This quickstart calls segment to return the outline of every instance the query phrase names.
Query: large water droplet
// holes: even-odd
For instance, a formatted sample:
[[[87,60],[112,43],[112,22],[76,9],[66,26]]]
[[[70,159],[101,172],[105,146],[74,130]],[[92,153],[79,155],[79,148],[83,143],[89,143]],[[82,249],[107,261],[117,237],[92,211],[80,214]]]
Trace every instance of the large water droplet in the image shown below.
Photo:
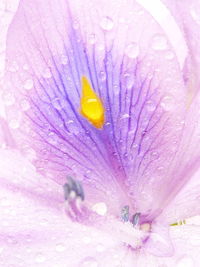
[[[15,129],[19,128],[19,124],[20,125],[18,120],[16,119],[12,119],[11,121],[10,119],[9,126],[11,129]]]
[[[152,48],[155,50],[163,50],[167,49],[168,45],[167,44],[167,39],[164,37],[166,36],[160,35],[159,34],[153,37],[152,45]]]
[[[148,101],[147,101],[145,105],[146,109],[150,112],[153,112],[156,108],[156,106],[154,102],[150,100]]]
[[[94,44],[96,43],[96,35],[94,34],[90,34],[88,37],[88,42],[93,45]]]
[[[79,266],[88,267],[98,267],[98,263],[97,262],[94,258],[90,257],[89,257],[87,258],[86,258],[83,260],[81,265]]]
[[[23,111],[27,111],[30,107],[30,105],[28,101],[29,100],[23,99],[20,103],[21,108]]]
[[[58,252],[62,252],[66,250],[66,246],[65,245],[60,243],[61,244],[57,244],[56,247],[56,251]]]
[[[46,260],[45,256],[41,253],[38,253],[35,258],[35,262],[38,263],[42,263],[46,261]]]
[[[95,203],[97,204],[93,205],[92,210],[96,212],[98,214],[102,216],[105,216],[107,212],[107,205],[103,202],[98,202],[100,203]]]
[[[100,77],[101,81],[105,81],[106,79],[106,73],[103,71],[102,70],[99,74],[99,79]]]
[[[16,61],[12,62],[12,63],[9,67],[9,71],[13,72],[17,72],[19,69],[19,67]]]
[[[51,76],[51,72],[49,68],[47,68],[43,71],[42,76],[45,78],[51,78],[52,74]]]
[[[33,88],[33,80],[31,79],[27,79],[24,84],[24,88],[27,90],[29,90]]]
[[[67,65],[68,61],[68,57],[64,55],[61,55],[60,60],[62,65]]]
[[[13,94],[9,93],[6,93],[2,95],[3,101],[6,106],[10,106],[14,104],[15,102],[15,98]]]
[[[132,43],[128,45],[125,50],[125,54],[130,58],[132,59],[136,58],[139,54],[139,47],[137,43]]]
[[[165,55],[165,58],[169,60],[172,60],[174,57],[174,53],[171,51],[167,51]]]
[[[165,96],[161,101],[161,107],[166,111],[170,111],[174,109],[175,107],[175,100],[173,96]]]
[[[102,29],[108,31],[112,30],[112,29],[114,25],[113,21],[110,17],[106,16],[107,17],[103,17],[100,23],[100,25]]]

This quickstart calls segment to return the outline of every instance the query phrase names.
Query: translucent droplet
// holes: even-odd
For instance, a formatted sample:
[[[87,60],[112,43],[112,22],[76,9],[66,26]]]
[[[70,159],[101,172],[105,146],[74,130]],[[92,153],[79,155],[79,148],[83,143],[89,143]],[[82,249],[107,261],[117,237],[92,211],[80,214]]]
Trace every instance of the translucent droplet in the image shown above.
[[[173,96],[165,96],[161,101],[161,106],[165,111],[169,111],[174,109],[175,107],[175,100]]]
[[[176,265],[178,267],[194,267],[194,262],[192,258],[190,257],[184,256],[186,257],[184,257],[179,260],[178,261]]]
[[[96,251],[98,252],[102,252],[106,249],[105,248],[102,244],[100,244],[96,247]]]
[[[27,79],[24,84],[24,88],[27,90],[29,90],[33,88],[33,80],[31,79]]]
[[[171,51],[167,51],[165,55],[165,58],[169,60],[172,60],[174,57],[174,53]]]
[[[145,105],[146,109],[150,112],[153,112],[156,108],[156,106],[154,102],[150,100],[148,101],[147,101]]]
[[[62,65],[67,65],[68,61],[68,57],[64,55],[61,55],[60,60]]]
[[[56,247],[56,251],[58,252],[62,252],[66,250],[66,246],[63,244],[57,244]]]
[[[193,4],[190,9],[190,13],[194,21],[198,24],[200,24],[200,8],[198,4],[196,5]]]
[[[52,104],[54,108],[58,110],[62,110],[63,106],[62,102],[58,99],[60,98],[55,98],[52,100]]]
[[[137,43],[132,43],[128,45],[125,50],[125,54],[130,58],[132,59],[137,58],[137,57],[139,54],[139,47]]]
[[[109,17],[107,16],[105,17],[101,20],[100,25],[102,29],[108,31],[112,30],[114,25],[113,20]]]
[[[100,203],[95,203],[97,204],[93,205],[92,210],[96,212],[98,214],[102,216],[105,216],[107,212],[107,205],[103,202],[98,202]]]
[[[102,70],[99,74],[99,79],[100,77],[101,81],[105,81],[106,79],[106,73],[103,71]]]
[[[76,31],[79,27],[79,25],[78,21],[74,21],[73,23],[73,27]]]
[[[30,107],[30,105],[28,101],[28,100],[25,99],[21,101],[20,104],[21,108],[23,111],[27,111]]]
[[[46,260],[45,256],[41,253],[38,253],[35,258],[35,262],[38,263],[42,263],[46,261]]]
[[[98,263],[97,262],[94,258],[90,257],[87,258],[83,260],[81,265],[79,266],[88,267],[98,267]]]
[[[167,44],[167,38],[166,40],[165,36],[161,35],[157,35],[155,36],[154,37],[152,43],[152,48],[155,50],[163,50],[167,49],[168,45]]]
[[[126,73],[124,76],[125,80],[126,88],[128,89],[132,89],[133,86],[135,82],[135,78],[133,74]]]
[[[96,43],[96,35],[94,34],[90,34],[88,38],[88,42],[93,45],[94,44]]]
[[[66,124],[69,132],[74,134],[78,134],[80,130],[78,126],[77,128],[77,126],[74,122],[73,120],[69,120],[69,122],[68,120]]]
[[[47,68],[47,70],[46,68],[42,74],[43,77],[46,78],[51,78],[52,74],[51,76],[51,72],[49,68]]]
[[[15,129],[19,128],[19,124],[20,125],[18,120],[17,119],[13,119],[9,122],[9,126],[11,129]]]
[[[14,104],[15,102],[15,98],[13,94],[9,93],[6,93],[2,95],[3,101],[6,106],[10,106]]]
[[[9,71],[13,72],[17,72],[19,69],[19,67],[16,61],[14,61],[9,67]]]

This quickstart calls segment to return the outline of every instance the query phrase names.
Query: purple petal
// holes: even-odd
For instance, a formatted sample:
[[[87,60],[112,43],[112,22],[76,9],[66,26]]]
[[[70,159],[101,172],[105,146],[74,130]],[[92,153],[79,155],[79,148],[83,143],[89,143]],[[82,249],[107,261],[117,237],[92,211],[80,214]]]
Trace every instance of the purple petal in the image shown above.
[[[38,171],[62,184],[65,182],[66,173],[75,176],[83,182],[89,202],[103,201],[108,204],[110,212],[118,215],[122,207],[129,203],[133,212],[141,212],[144,216],[144,220],[153,220],[165,207],[189,179],[197,166],[199,158],[199,148],[198,141],[199,127],[194,118],[199,106],[198,98],[188,105],[189,96],[176,57],[168,40],[163,31],[147,12],[133,1],[76,1],[35,1],[22,1],[9,32],[7,55],[7,71],[5,79],[5,92],[13,95],[15,102],[7,110],[8,121],[20,150],[33,161]],[[80,82],[82,75],[86,75],[94,89],[101,98],[105,107],[106,122],[102,131],[93,127],[79,114],[79,106],[81,90]]]

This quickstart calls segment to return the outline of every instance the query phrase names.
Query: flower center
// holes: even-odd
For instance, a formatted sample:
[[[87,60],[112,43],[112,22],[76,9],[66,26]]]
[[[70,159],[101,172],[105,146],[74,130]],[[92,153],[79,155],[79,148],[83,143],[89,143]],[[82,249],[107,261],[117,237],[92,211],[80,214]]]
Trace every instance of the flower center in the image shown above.
[[[85,197],[84,191],[82,186],[80,182],[69,176],[67,178],[67,183],[63,186],[65,202],[66,202],[66,211],[68,216],[74,221],[79,222],[83,224],[91,226],[108,233],[120,243],[133,249],[138,249],[142,247],[143,243],[147,240],[150,233],[151,227],[151,223],[145,223],[141,222],[141,214],[138,212],[131,216],[130,217],[129,210],[129,206],[127,205],[122,208],[121,213],[121,218],[116,216],[110,215],[109,214],[105,216],[106,213],[102,213],[96,212],[96,209],[90,209],[83,204]]]

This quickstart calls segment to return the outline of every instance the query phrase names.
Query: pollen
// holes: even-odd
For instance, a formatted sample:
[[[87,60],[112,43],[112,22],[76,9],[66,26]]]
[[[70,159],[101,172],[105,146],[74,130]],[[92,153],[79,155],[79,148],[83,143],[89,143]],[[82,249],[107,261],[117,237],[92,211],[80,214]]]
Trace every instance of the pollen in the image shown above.
[[[90,84],[88,80],[85,76],[83,76],[81,81],[82,89],[82,95],[80,101],[80,111],[81,115],[85,118],[95,127],[99,129],[102,129],[105,121],[105,116],[104,114],[105,112],[103,104],[101,100],[95,92]]]

